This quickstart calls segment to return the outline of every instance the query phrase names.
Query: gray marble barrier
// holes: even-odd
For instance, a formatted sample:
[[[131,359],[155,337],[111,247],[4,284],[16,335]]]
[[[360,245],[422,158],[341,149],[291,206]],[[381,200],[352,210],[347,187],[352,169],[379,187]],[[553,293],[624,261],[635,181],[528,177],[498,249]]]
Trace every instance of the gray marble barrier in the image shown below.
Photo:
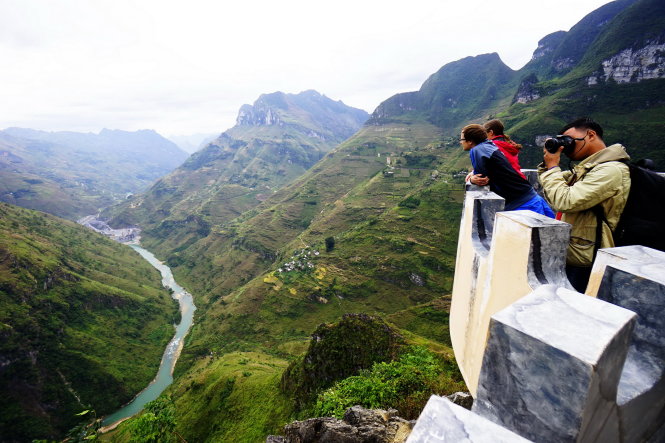
[[[605,425],[609,417],[616,414],[616,400],[617,389],[636,317],[634,312],[570,290],[545,284],[492,317],[489,340],[486,348],[477,396],[473,406],[473,411],[527,438],[537,441],[561,442],[580,441],[619,441],[607,436],[599,440],[600,435],[609,434]],[[610,435],[618,435],[615,429]]]
[[[539,195],[544,196],[543,193],[542,186],[539,181],[538,177],[538,173],[536,169],[521,169],[522,173],[524,173],[527,179],[534,189]]]
[[[526,443],[530,441],[444,398],[436,396],[431,396],[409,437],[406,443],[434,443],[441,442],[460,443],[464,442],[485,443]]]
[[[505,200],[496,194],[489,192],[487,187],[480,187],[472,185],[476,190],[472,190],[467,193],[467,201],[472,202],[473,206],[472,240],[477,251],[482,255],[487,255],[490,249],[496,213],[504,209]]]
[[[627,246],[601,250],[595,268],[602,268],[602,278],[598,287],[597,298],[633,311],[637,314],[637,324],[629,346],[627,359],[619,382],[617,398],[618,412],[617,420],[620,424],[622,441],[629,442],[638,442],[656,432],[665,422],[665,253],[640,246]]]

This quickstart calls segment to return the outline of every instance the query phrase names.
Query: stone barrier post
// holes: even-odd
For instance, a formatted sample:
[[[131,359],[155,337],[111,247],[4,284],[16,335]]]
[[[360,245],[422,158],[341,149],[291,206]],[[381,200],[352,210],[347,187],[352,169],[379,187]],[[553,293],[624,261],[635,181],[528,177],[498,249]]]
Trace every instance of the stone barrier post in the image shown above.
[[[466,193],[459,237],[450,318],[450,334],[457,361],[470,392],[475,395],[491,315],[499,311],[543,284],[557,284],[564,287],[570,287],[563,270],[570,225],[529,211],[514,211],[502,212],[504,200],[493,192],[471,191]]]

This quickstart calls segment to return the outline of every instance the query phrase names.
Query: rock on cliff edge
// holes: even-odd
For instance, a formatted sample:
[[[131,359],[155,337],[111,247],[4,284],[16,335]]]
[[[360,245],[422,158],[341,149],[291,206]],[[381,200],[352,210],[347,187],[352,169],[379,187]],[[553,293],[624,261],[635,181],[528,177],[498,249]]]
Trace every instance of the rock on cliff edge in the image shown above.
[[[314,418],[302,421],[296,421],[284,427],[285,436],[269,436],[265,442],[270,443],[336,443],[340,442],[349,443],[374,442],[379,443],[400,443],[405,442],[416,421],[408,421],[397,416],[397,411],[393,409],[387,411],[379,409],[375,410],[369,410],[355,405],[346,411],[342,420],[330,417]]]

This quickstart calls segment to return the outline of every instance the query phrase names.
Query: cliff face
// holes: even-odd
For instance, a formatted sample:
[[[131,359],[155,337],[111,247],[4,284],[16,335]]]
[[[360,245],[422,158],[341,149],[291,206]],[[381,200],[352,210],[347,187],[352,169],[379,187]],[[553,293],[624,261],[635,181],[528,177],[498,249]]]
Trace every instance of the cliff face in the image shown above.
[[[540,89],[535,85],[538,83],[538,79],[536,75],[532,73],[521,81],[520,85],[513,99],[513,103],[520,103],[525,104],[537,99],[541,97]]]
[[[371,115],[369,123],[375,125],[380,125],[382,121],[389,119],[392,117],[401,115],[411,111],[416,111],[419,106],[419,94],[416,92],[407,92],[398,94],[383,102],[379,105]]]
[[[367,120],[368,115],[365,111],[347,106],[340,101],[335,101],[313,90],[309,90],[296,94],[287,94],[280,92],[262,95],[251,105],[246,104],[241,107],[236,122],[237,126],[277,126],[283,128],[292,128],[315,138],[340,142],[352,135]]]
[[[278,125],[282,125],[282,123],[276,114],[267,106],[260,104],[253,106],[245,104],[240,108],[236,123],[237,125],[244,126]]]
[[[640,49],[627,48],[602,62],[602,68],[586,79],[589,86],[609,81],[613,81],[617,83],[636,83],[645,80],[665,78],[665,38],[650,42],[650,43]]]
[[[548,35],[540,40],[537,47],[532,56],[532,61],[538,60],[543,58],[553,53],[564,38],[565,38],[566,32],[564,31],[558,31]]]

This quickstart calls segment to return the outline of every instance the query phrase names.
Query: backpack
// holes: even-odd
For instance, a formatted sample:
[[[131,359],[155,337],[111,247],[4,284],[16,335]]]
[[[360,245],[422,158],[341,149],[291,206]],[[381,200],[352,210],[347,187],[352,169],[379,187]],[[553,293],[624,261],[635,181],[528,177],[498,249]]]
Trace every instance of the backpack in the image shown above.
[[[633,163],[627,163],[630,171],[631,185],[626,205],[613,234],[614,241],[616,246],[641,245],[660,250],[665,252],[665,176],[661,175],[656,172],[643,168]]]

